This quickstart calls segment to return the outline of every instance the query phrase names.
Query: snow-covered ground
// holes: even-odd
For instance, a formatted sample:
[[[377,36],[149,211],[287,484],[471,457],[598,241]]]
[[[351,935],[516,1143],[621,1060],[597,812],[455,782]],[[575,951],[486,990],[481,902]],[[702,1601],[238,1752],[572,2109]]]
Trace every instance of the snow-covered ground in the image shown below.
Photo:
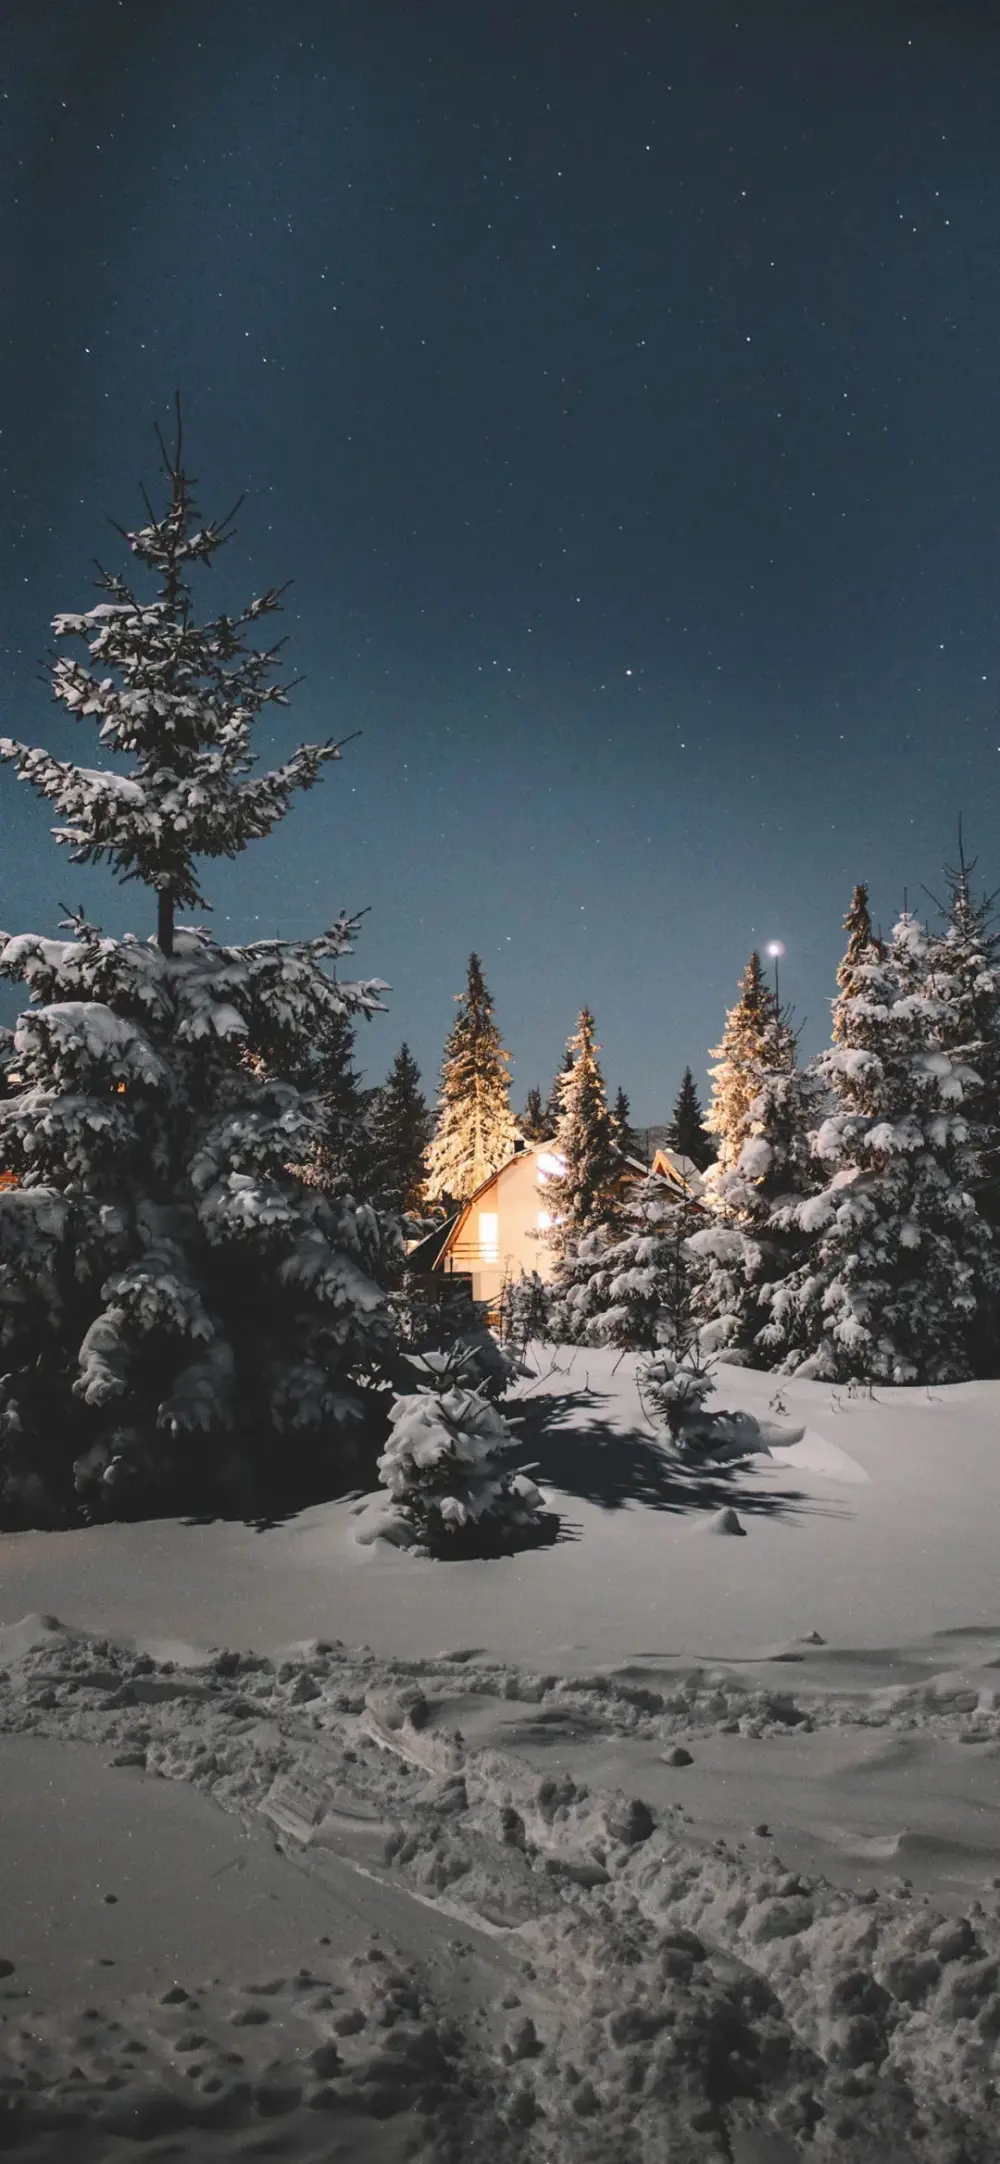
[[[724,1370],[716,1399],[768,1423],[769,1449],[695,1479],[668,1458],[643,1420],[630,1356],[563,1351],[522,1388],[525,1450],[562,1525],[556,1545],[494,1562],[441,1564],[355,1539],[365,1514],[346,1500],[267,1529],[165,1522],[0,1540],[0,2150],[25,2159],[184,2157],[607,2159],[611,2164],[728,2157],[736,2164],[789,2164],[797,2158],[984,2164],[1000,2156],[993,2091],[1000,2021],[1000,1383],[853,1397],[811,1385]],[[735,1509],[744,1538],[718,1531],[724,1509]]]

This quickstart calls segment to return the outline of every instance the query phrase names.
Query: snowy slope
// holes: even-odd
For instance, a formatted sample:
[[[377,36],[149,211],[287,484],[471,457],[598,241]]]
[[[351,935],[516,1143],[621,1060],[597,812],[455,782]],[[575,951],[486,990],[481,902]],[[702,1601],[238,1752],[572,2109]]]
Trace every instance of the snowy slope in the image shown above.
[[[806,1429],[805,1439],[693,1491],[667,1469],[642,1413],[634,1383],[635,1359],[606,1351],[564,1350],[523,1393],[523,1411],[545,1401],[555,1407],[555,1426],[526,1443],[569,1536],[554,1548],[494,1562],[440,1565],[354,1544],[350,1503],[325,1504],[262,1534],[238,1525],[184,1526],[162,1521],[53,1535],[25,1532],[0,1542],[0,1620],[52,1609],[68,1622],[123,1638],[274,1649],[317,1633],[427,1656],[457,1643],[480,1644],[499,1656],[567,1668],[647,1652],[739,1658],[816,1630],[834,1647],[888,1647],[996,1617],[996,1530],[1000,1520],[1000,1383],[973,1383],[933,1393],[905,1388],[855,1400],[822,1384],[781,1381],[782,1412],[770,1412],[776,1378],[723,1369],[715,1402],[748,1409],[774,1425]],[[722,1501],[734,1503],[750,1537],[738,1543],[699,1538],[698,1522]]]

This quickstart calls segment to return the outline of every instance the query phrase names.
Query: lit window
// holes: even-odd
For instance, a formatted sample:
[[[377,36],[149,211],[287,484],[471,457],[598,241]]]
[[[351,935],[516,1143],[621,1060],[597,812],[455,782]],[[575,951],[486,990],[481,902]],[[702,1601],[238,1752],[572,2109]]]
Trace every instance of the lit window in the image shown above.
[[[565,1174],[566,1168],[565,1163],[559,1156],[547,1151],[541,1151],[537,1157],[536,1166],[538,1184],[543,1184],[547,1178],[560,1178]]]
[[[498,1213],[479,1211],[479,1244],[482,1261],[496,1262],[498,1258]]]

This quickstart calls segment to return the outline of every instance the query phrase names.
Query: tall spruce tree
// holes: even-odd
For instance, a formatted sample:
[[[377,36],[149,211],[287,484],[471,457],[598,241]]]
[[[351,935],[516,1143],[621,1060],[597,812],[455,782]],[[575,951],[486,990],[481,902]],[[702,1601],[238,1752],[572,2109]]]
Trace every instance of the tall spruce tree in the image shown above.
[[[996,918],[997,895],[974,891],[975,860],[966,862],[960,825],[957,864],[944,867],[945,900],[936,904],[942,923],[931,945],[930,968],[934,987],[951,991],[938,1026],[938,1041],[942,1049],[963,1051],[979,1078],[978,1085],[970,1086],[964,1103],[979,1161],[973,1191],[977,1209],[990,1227],[1000,1252],[1000,938]],[[985,1285],[980,1287],[971,1353],[977,1375],[1000,1374],[1000,1302]]]
[[[856,1027],[855,1000],[862,996],[866,980],[865,973],[875,959],[885,954],[884,942],[874,936],[871,922],[868,885],[860,882],[854,888],[850,905],[844,919],[844,928],[848,936],[845,952],[837,971],[838,998],[833,1003],[833,1042],[844,1041],[844,1032]]]
[[[734,1167],[709,1175],[703,1194],[709,1216],[688,1242],[705,1347],[733,1361],[766,1368],[771,1362],[769,1287],[784,1280],[796,1266],[808,1241],[798,1222],[799,1204],[816,1190],[817,1178],[811,1151],[812,1134],[827,1098],[822,1084],[812,1068],[804,1071],[796,1065],[795,1040],[789,1027],[774,1035],[775,1051],[783,1064],[760,1074],[758,1094],[749,1109],[746,1138]]]
[[[546,1208],[552,1219],[547,1238],[558,1257],[569,1253],[583,1236],[599,1226],[617,1228],[619,1220],[619,1192],[622,1162],[597,1055],[594,1016],[584,1007],[567,1049],[570,1063],[560,1079],[561,1108],[552,1151],[565,1168],[561,1175],[550,1177],[545,1186]]]
[[[797,1226],[811,1237],[801,1265],[770,1291],[769,1342],[787,1370],[830,1379],[904,1383],[941,1383],[964,1380],[975,1371],[978,1326],[984,1303],[995,1302],[1000,1276],[996,1237],[977,1204],[987,1135],[975,1115],[983,1080],[972,1061],[966,977],[948,964],[945,941],[932,939],[909,913],[901,916],[887,944],[865,934],[856,894],[850,944],[839,974],[832,1047],[816,1064],[833,1095],[834,1107],[813,1136],[812,1148],[827,1183],[795,1211]]]
[[[330,1012],[315,1039],[303,1048],[287,1041],[280,1029],[271,1036],[265,1016],[246,1055],[253,1071],[290,1082],[316,1101],[318,1118],[314,1141],[307,1159],[294,1169],[310,1184],[335,1197],[351,1194],[358,1202],[372,1199],[368,1122],[373,1094],[355,1067],[355,1018],[352,1014]]]
[[[539,1142],[547,1138],[550,1131],[540,1090],[536,1084],[529,1089],[519,1124],[521,1132],[528,1142]]]
[[[750,1131],[751,1108],[759,1095],[761,1076],[787,1065],[790,1051],[794,1059],[794,1038],[787,1020],[780,1012],[776,995],[765,979],[759,954],[754,950],[740,980],[739,999],[727,1015],[722,1041],[713,1053],[713,1092],[704,1125],[718,1140],[718,1156],[709,1178],[713,1179],[734,1168]]]
[[[761,1305],[762,1288],[772,1275],[785,1275],[792,1235],[771,1228],[772,1211],[786,1199],[786,1189],[797,1198],[806,1190],[800,1175],[802,1159],[808,1160],[809,1098],[797,1073],[795,1036],[790,1021],[764,977],[759,955],[753,952],[741,980],[739,1001],[729,1012],[713,1070],[713,1097],[705,1125],[719,1137],[718,1159],[706,1171],[702,1196],[709,1217],[692,1239],[689,1250],[697,1305],[705,1328],[705,1344],[735,1360],[753,1360],[758,1333],[771,1318]]]
[[[0,977],[26,984],[31,1004],[15,1025],[18,1092],[0,1106],[0,1155],[19,1183],[0,1192],[0,1525],[69,1523],[81,1509],[104,1515],[172,1507],[298,1471],[330,1494],[361,1413],[366,1378],[380,1376],[393,1345],[386,1304],[373,1279],[383,1233],[375,1213],[323,1195],[288,1170],[311,1155],[321,1123],[317,1101],[246,1057],[280,1042],[294,1070],[335,1019],[378,1010],[380,983],[336,983],[326,968],[351,951],[354,924],[344,917],[316,939],[227,948],[176,921],[177,909],[207,906],[195,859],[235,855],[281,819],[295,790],[312,786],[336,745],[303,746],[275,771],[252,777],[251,728],[264,708],[285,706],[288,692],[274,679],[278,652],[252,646],[252,630],[279,608],[278,590],[267,590],[236,616],[197,623],[188,581],[228,540],[232,524],[201,519],[182,458],[179,424],[176,451],[161,447],[167,504],[124,538],[137,564],[157,580],[156,598],[139,599],[123,575],[101,572],[102,601],[89,612],[56,617],[56,637],[84,642],[86,657],[55,659],[51,687],[71,715],[94,719],[107,754],[129,763],[92,770],[4,738],[0,755],[58,809],[74,862],[107,861],[122,880],[139,880],[157,896],[156,939],[105,937],[78,912],[60,927],[69,938],[0,934]]]
[[[669,1301],[676,1259],[674,1235],[681,1206],[659,1176],[633,1182],[621,1199],[617,1234],[600,1225],[584,1235],[559,1261],[550,1294],[549,1328],[552,1338],[565,1343],[607,1344],[630,1350],[651,1350],[658,1344],[660,1313]],[[685,1213],[685,1233],[691,1228]]]
[[[612,1120],[616,1144],[622,1155],[636,1161],[645,1162],[639,1138],[631,1123],[630,1099],[621,1085],[617,1092],[612,1115]]]
[[[566,1076],[573,1070],[573,1054],[567,1045],[561,1066],[551,1085],[544,1109],[544,1131],[542,1139],[553,1139],[556,1134],[562,1114],[563,1098],[563,1089]]]
[[[505,1050],[494,1018],[493,1001],[484,980],[480,958],[473,952],[469,960],[466,990],[459,1000],[459,1011],[445,1047],[435,1131],[427,1153],[426,1195],[429,1201],[462,1202],[512,1154],[518,1131],[510,1109],[509,1055]]]
[[[699,1172],[706,1170],[715,1157],[715,1146],[704,1124],[704,1116],[692,1070],[686,1066],[667,1130],[667,1141],[670,1148],[691,1161]]]
[[[980,1077],[980,1087],[972,1095],[970,1108],[982,1133],[983,1181],[979,1191],[981,1206],[993,1225],[1000,1225],[1000,933],[997,926],[997,894],[977,894],[972,886],[977,862],[966,862],[960,826],[957,865],[944,867],[945,901],[935,903],[941,921],[933,951],[931,968],[942,972],[955,989],[949,1012],[954,1041],[965,1046]]]
[[[434,1120],[422,1091],[420,1072],[406,1042],[401,1044],[385,1083],[373,1093],[367,1124],[371,1199],[395,1215],[419,1216],[424,1202],[424,1160]]]

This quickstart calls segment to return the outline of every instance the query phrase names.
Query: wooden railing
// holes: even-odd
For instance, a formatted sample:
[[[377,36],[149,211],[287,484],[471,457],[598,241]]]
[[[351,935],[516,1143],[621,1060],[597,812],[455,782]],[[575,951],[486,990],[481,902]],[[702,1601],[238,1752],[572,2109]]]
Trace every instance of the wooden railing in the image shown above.
[[[448,1251],[448,1265],[457,1269],[467,1269],[474,1266],[485,1267],[499,1267],[501,1262],[499,1247],[485,1247],[477,1241],[459,1241]]]

